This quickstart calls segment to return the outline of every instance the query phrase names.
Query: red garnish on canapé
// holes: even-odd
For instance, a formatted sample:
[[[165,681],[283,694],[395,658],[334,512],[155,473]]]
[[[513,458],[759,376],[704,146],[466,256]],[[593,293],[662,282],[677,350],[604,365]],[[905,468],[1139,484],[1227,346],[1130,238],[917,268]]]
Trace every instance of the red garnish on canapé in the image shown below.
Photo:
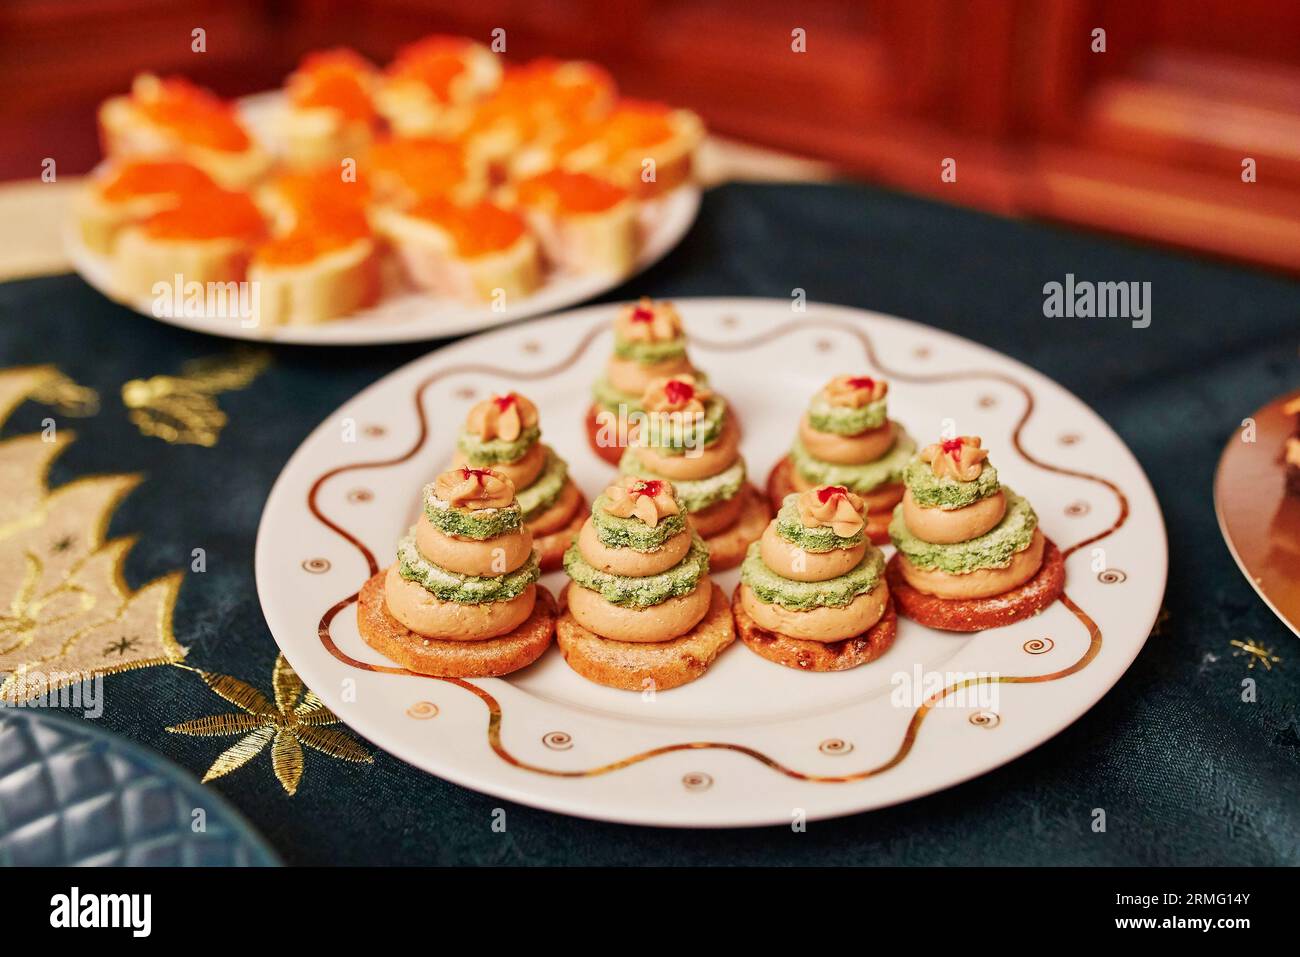
[[[837,495],[847,495],[848,491],[846,487],[840,486],[826,486],[818,490],[816,494],[819,501],[823,504],[827,503],[833,497]]]
[[[870,377],[858,376],[860,377],[849,377],[848,384],[855,389],[873,389],[875,385],[875,380]]]
[[[516,403],[517,399],[515,394],[512,392],[502,395],[496,395],[492,397],[492,400],[498,410],[504,412]]]
[[[631,321],[642,322],[651,322],[654,318],[654,312],[650,309],[640,306],[636,306],[630,316]]]
[[[464,479],[476,478],[481,480],[493,474],[491,469],[481,468],[462,467],[460,471]]]
[[[664,488],[663,482],[659,480],[644,480],[636,483],[629,487],[628,492],[633,495],[646,495],[653,498],[663,492]]]
[[[664,384],[664,393],[669,402],[675,405],[687,403],[695,397],[695,389],[691,384],[680,380],[671,379]]]
[[[961,453],[964,443],[962,438],[958,437],[951,439],[945,440],[941,443],[941,447],[944,452],[949,454],[955,461],[960,461]]]

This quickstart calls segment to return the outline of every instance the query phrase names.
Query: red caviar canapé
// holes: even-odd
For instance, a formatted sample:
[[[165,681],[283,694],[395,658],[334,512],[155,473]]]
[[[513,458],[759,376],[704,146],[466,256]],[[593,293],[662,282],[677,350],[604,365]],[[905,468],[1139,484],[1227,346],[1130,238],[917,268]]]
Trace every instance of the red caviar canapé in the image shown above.
[[[560,170],[552,170],[521,182],[517,185],[517,194],[521,203],[527,206],[543,207],[554,211],[572,213],[593,213],[606,211],[626,199],[628,194],[625,190],[597,177],[584,173],[577,173]]]
[[[455,204],[444,198],[435,197],[420,201],[407,211],[409,215],[431,222],[449,234],[459,256],[469,258],[500,252],[515,244],[526,233],[526,226],[522,218],[513,212],[486,201],[462,205]]]
[[[400,181],[404,187],[419,197],[441,196],[465,180],[467,171],[463,151],[453,143],[429,138],[408,139],[385,139],[374,144],[370,152],[368,166],[372,173],[391,175]]]
[[[323,108],[333,109],[349,120],[368,123],[374,119],[375,113],[370,94],[369,81],[374,72],[374,66],[351,50],[340,48],[311,54],[304,58],[298,69],[289,79],[288,88],[293,105],[302,109]]]
[[[820,503],[824,504],[830,501],[834,496],[846,496],[848,492],[847,488],[842,486],[827,486],[818,490],[816,494]]]
[[[450,102],[452,83],[466,70],[465,57],[472,45],[469,41],[459,38],[443,36],[431,36],[401,48],[389,69],[389,76],[395,79],[415,81],[425,86],[434,97],[442,102]]]
[[[100,188],[101,195],[108,200],[118,202],[140,197],[168,194],[192,194],[199,191],[215,188],[213,181],[206,173],[188,163],[166,160],[138,160],[125,162],[114,170],[103,182]]]
[[[144,222],[145,233],[154,238],[168,240],[241,239],[252,240],[264,235],[265,228],[260,211],[246,194],[214,188],[183,197],[178,206],[155,214]]]
[[[309,211],[291,232],[284,236],[275,238],[259,247],[254,256],[255,261],[270,266],[293,266],[305,264],[321,256],[347,247],[371,234],[365,212],[358,208],[322,206]]]
[[[194,145],[226,152],[238,152],[249,148],[250,140],[231,106],[208,91],[179,78],[167,78],[160,81],[145,94],[137,94],[133,98],[135,104],[149,120],[172,131],[181,139]]]

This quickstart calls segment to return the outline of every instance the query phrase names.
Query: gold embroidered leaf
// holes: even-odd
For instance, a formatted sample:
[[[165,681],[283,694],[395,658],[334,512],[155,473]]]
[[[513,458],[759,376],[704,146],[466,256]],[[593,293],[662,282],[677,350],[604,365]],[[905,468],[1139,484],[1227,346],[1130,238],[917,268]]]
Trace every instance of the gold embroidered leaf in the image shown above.
[[[273,714],[276,710],[264,694],[246,683],[230,676],[205,671],[201,671],[200,674],[205,683],[218,695],[229,702],[252,714],[261,715]]]
[[[275,735],[272,751],[273,769],[284,790],[291,795],[296,794],[304,769],[304,761],[302,749],[297,738],[292,732],[282,730]]]
[[[322,704],[318,704],[315,708],[295,711],[298,724],[305,727],[321,727],[339,723],[339,719],[332,711]]]
[[[304,696],[294,709],[300,720],[308,714],[323,710],[332,717],[332,713],[330,713],[321,700],[312,690],[306,689]]]
[[[204,783],[223,776],[241,767],[259,754],[271,741],[275,734],[274,726],[266,725],[256,729],[238,741],[217,757],[202,779]]]
[[[292,711],[304,689],[302,681],[293,670],[282,654],[277,657],[273,671],[272,680],[275,699],[277,709],[283,714]]]
[[[196,736],[226,736],[246,733],[265,724],[263,717],[242,712],[215,715],[189,720],[166,728],[167,732]]]
[[[315,727],[299,728],[298,737],[302,744],[337,758],[356,763],[373,763],[373,756],[354,738],[334,729]]]

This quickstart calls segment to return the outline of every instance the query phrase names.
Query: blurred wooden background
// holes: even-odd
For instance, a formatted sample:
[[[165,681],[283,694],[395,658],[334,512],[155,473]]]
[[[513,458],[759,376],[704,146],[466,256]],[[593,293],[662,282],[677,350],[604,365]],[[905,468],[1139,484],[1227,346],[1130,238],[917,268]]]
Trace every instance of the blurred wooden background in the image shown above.
[[[0,8],[0,179],[37,177],[43,157],[55,157],[60,172],[83,172],[97,161],[94,108],[106,96],[125,89],[137,70],[184,74],[231,96],[275,87],[306,49],[346,43],[383,64],[400,44],[432,32],[453,32],[487,40],[493,27],[505,27],[511,59],[547,55],[591,58],[610,69],[626,92],[691,106],[722,134],[832,161],[848,174],[1000,213],[1061,220],[1291,271],[1300,271],[1300,3],[1284,0],[810,0],[351,0],[7,0]],[[207,31],[207,53],[193,54],[189,39],[195,26]],[[956,159],[956,182],[941,180],[943,159]],[[806,53],[791,51],[794,29],[806,31]],[[1242,163],[1254,159],[1258,182],[1242,182]],[[1092,51],[1097,28],[1105,30],[1105,52]]]

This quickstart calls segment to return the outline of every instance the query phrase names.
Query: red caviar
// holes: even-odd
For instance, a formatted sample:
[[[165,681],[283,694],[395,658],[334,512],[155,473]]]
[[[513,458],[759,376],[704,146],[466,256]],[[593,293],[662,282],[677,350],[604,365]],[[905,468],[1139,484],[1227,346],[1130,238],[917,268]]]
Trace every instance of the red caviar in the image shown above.
[[[628,194],[621,188],[589,174],[569,172],[561,170],[552,170],[523,181],[517,187],[519,199],[524,205],[549,207],[563,212],[580,213],[593,213],[608,210],[624,200]]]
[[[180,78],[170,78],[159,81],[155,94],[134,97],[134,103],[152,122],[170,129],[181,139],[194,145],[221,151],[238,152],[249,148],[250,139],[240,123],[233,108],[213,94]]]
[[[291,99],[295,106],[306,109],[323,107],[335,110],[349,120],[367,122],[374,120],[375,114],[368,87],[367,79],[374,69],[369,62],[351,50],[335,49],[311,54],[303,60],[297,72],[292,75],[288,83]]]
[[[292,266],[304,264],[324,254],[342,249],[370,235],[369,223],[361,209],[317,207],[305,213],[294,230],[259,247],[255,255],[257,262],[275,266]]]
[[[875,385],[875,380],[870,377],[860,376],[858,377],[849,377],[848,382],[849,386],[855,389],[873,389]]]
[[[513,392],[503,395],[493,396],[493,402],[498,410],[504,412],[517,403],[517,397]]]
[[[197,240],[227,238],[249,240],[260,238],[266,232],[260,211],[246,194],[213,188],[184,197],[177,207],[157,213],[145,222],[144,229],[151,237],[168,240]]]
[[[469,42],[459,38],[443,36],[431,36],[401,48],[389,69],[389,75],[396,79],[412,80],[421,83],[440,101],[447,102],[451,99],[451,88],[453,81],[466,70],[465,55],[470,46]]]
[[[633,496],[646,495],[652,497],[658,496],[664,489],[664,483],[659,480],[640,480],[631,485],[628,490]]]
[[[444,198],[436,197],[420,201],[409,210],[409,214],[437,225],[449,234],[459,255],[468,258],[499,252],[515,244],[526,232],[526,224],[519,215],[487,201],[458,205]]]
[[[191,194],[216,187],[208,175],[192,165],[177,161],[145,161],[127,162],[112,173],[104,182],[100,194],[109,201],[123,201],[138,197],[165,194]]]
[[[374,144],[369,155],[369,167],[372,173],[392,174],[410,191],[421,197],[441,196],[466,179],[466,168],[463,151],[457,145],[440,140],[415,138],[417,139],[386,139]]]
[[[315,172],[293,173],[281,175],[272,182],[271,190],[300,217],[306,215],[319,206],[362,208],[370,198],[369,180],[359,178],[355,181],[343,181],[337,169],[326,168]]]

